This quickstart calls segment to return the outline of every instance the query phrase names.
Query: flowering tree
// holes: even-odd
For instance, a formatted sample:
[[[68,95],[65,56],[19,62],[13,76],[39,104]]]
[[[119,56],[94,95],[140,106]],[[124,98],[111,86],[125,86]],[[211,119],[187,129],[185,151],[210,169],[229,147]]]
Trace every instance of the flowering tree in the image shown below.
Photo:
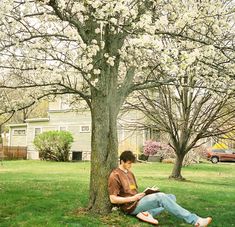
[[[10,123],[12,122],[17,123],[21,123],[25,121],[25,119],[30,118],[47,116],[48,102],[48,100],[38,102],[34,102],[35,104],[31,103],[26,106],[21,106],[21,101],[19,100],[24,100],[25,95],[26,95],[24,91],[18,90],[17,91],[13,90],[8,90],[2,89],[0,92],[1,99],[0,104],[1,102],[0,109],[0,125],[4,125],[6,122]]]
[[[144,154],[148,156],[151,155],[151,156],[157,154],[157,153],[161,148],[161,143],[156,141],[148,140],[149,141],[145,141],[144,148]]]
[[[89,207],[92,211],[104,213],[110,211],[110,205],[107,190],[107,178],[111,170],[117,166],[117,145],[116,120],[121,106],[128,95],[134,91],[157,86],[175,81],[177,77],[200,53],[205,64],[209,68],[215,66],[210,64],[210,58],[216,51],[221,53],[221,65],[225,60],[228,64],[223,64],[223,70],[229,71],[232,57],[233,43],[230,42],[233,23],[232,18],[232,1],[210,0],[201,1],[195,0],[182,1],[148,0],[80,0],[2,0],[0,10],[0,67],[2,68],[0,89],[25,89],[28,95],[17,104],[17,108],[22,108],[46,96],[55,94],[71,93],[84,99],[91,111],[92,121],[92,144],[90,190],[90,202]],[[184,44],[185,49],[183,53],[179,52],[178,45]],[[192,56],[187,54],[187,50],[195,50]],[[179,57],[181,64],[179,68],[175,63]],[[7,110],[12,111],[8,106]]]
[[[169,153],[169,152],[171,148],[170,146],[161,142],[159,142],[151,140],[147,140],[146,142],[145,140],[144,148],[144,152],[143,150],[144,155],[149,156],[150,156],[154,155],[158,153],[161,155],[159,156],[164,156],[164,153]]]

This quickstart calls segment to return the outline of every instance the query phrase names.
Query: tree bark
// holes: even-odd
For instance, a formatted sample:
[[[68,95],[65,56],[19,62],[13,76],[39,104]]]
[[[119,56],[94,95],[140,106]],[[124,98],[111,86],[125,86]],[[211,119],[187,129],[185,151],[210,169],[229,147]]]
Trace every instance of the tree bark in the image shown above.
[[[173,168],[172,173],[169,178],[172,178],[178,180],[185,180],[185,178],[183,178],[181,174],[182,166],[184,158],[185,155],[181,153],[179,155],[179,153],[177,154],[176,152],[177,157],[176,155],[176,160]]]
[[[118,147],[117,124],[117,118],[120,108],[128,94],[129,89],[134,75],[132,71],[128,71],[125,80],[121,86],[118,86],[119,71],[118,71],[120,59],[118,52],[122,45],[125,37],[122,35],[114,38],[109,33],[109,29],[107,25],[106,37],[104,36],[106,45],[104,51],[111,54],[109,56],[116,56],[115,61],[115,65],[111,66],[105,62],[101,62],[98,68],[102,69],[102,73],[98,76],[98,81],[95,87],[91,87],[91,103],[90,107],[91,111],[92,121],[91,162],[90,184],[89,209],[92,213],[108,214],[111,210],[111,205],[108,192],[108,177],[112,170],[118,166]],[[100,62],[98,58],[96,62]]]
[[[96,94],[96,97],[92,99],[91,113],[92,117],[92,141],[91,162],[90,187],[89,210],[94,213],[98,213],[105,214],[110,212],[111,208],[111,204],[109,200],[108,189],[108,177],[112,169],[116,168],[118,164],[118,149],[117,126],[117,116],[120,108],[118,103],[117,103],[115,95],[104,96],[101,94]]]

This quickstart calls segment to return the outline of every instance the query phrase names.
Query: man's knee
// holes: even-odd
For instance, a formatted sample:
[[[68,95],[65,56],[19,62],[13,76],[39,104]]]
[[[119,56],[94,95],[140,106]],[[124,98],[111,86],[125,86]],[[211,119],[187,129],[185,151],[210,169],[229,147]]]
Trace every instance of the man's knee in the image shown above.
[[[158,192],[158,193],[151,194],[153,200],[154,199],[157,201],[161,201],[167,198],[168,198],[166,194],[162,192]]]
[[[168,194],[168,197],[174,201],[176,202],[176,196],[173,194]]]
[[[171,200],[176,201],[176,199],[175,195],[172,194],[168,194],[161,192],[157,193],[155,193],[155,199],[161,203],[165,201],[169,201]]]
[[[162,198],[165,198],[170,199],[174,201],[176,201],[176,196],[173,194],[168,194],[161,192],[155,194]]]
[[[159,192],[155,194],[157,195],[157,196],[165,198],[165,197],[168,195],[162,192]]]
[[[176,197],[172,194],[168,194],[161,192],[157,192],[159,193],[156,193],[148,195],[148,200],[151,201],[156,201],[154,202],[159,203],[161,204],[162,202],[171,200],[176,201]]]

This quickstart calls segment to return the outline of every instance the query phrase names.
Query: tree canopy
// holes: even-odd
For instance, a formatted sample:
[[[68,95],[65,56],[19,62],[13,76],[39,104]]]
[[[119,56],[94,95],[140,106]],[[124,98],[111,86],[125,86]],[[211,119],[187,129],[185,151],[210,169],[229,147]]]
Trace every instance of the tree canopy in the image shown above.
[[[234,6],[233,1],[211,0],[200,1],[196,0],[121,0],[117,1],[111,0],[3,0],[0,4],[0,60],[1,76],[0,89],[24,89],[26,93],[25,97],[17,108],[22,108],[46,96],[67,93],[71,93],[84,99],[91,110],[92,122],[92,144],[90,192],[90,209],[96,212],[107,212],[110,208],[107,193],[107,178],[111,169],[117,166],[117,143],[116,122],[118,113],[126,97],[134,91],[176,82],[176,78],[184,76],[189,66],[193,65],[196,60],[201,62],[195,69],[205,73],[197,79],[207,81],[208,86],[219,81],[231,80],[231,92],[233,91],[234,63]],[[7,112],[11,112],[15,107],[6,107]]]

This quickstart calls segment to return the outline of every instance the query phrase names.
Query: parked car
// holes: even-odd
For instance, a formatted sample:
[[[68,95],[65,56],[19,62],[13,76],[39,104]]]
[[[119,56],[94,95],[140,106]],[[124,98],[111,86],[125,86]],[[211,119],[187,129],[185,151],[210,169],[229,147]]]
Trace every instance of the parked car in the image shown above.
[[[220,161],[235,161],[235,150],[227,149],[212,149],[211,151],[207,152],[207,156],[208,160],[209,160],[213,163],[218,163]]]

